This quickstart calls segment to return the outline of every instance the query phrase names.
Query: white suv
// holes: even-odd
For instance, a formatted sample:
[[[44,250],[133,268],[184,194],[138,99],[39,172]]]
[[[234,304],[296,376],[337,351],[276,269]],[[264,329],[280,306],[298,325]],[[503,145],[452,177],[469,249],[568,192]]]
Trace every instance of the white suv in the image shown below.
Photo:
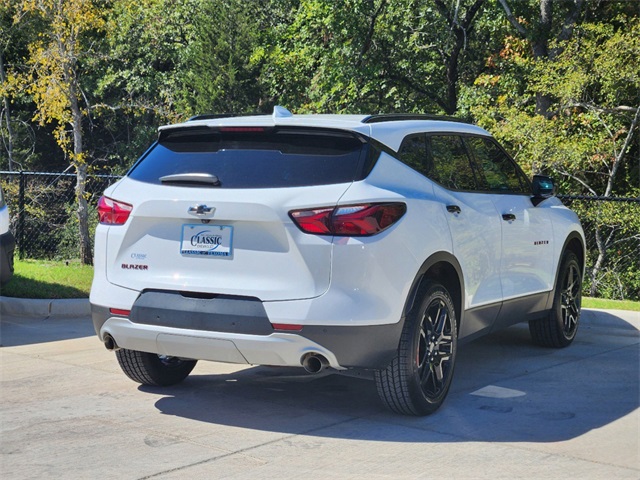
[[[185,123],[161,127],[158,140],[119,182],[108,188],[98,204],[100,222],[95,235],[95,275],[90,298],[95,330],[108,349],[115,350],[121,367],[130,378],[143,384],[168,385],[183,381],[198,360],[281,366],[303,366],[307,371],[365,369],[373,371],[381,399],[392,411],[422,416],[438,409],[448,392],[454,368],[458,343],[527,320],[535,343],[562,348],[572,342],[578,326],[585,253],[583,232],[577,216],[553,196],[553,181],[540,175],[529,181],[517,165],[485,130],[473,125],[413,115],[294,115],[278,106],[270,116],[197,117]]]

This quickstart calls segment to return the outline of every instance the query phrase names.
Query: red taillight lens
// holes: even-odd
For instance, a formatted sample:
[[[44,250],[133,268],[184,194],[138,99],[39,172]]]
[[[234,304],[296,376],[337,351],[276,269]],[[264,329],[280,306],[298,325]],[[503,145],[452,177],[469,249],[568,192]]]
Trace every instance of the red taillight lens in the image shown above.
[[[290,216],[301,230],[306,233],[325,235],[346,236],[367,236],[374,235],[383,231],[398,221],[406,211],[406,205],[402,203],[386,203],[382,204],[368,204],[341,206],[330,208],[307,209],[291,211]]]
[[[320,209],[310,209],[291,211],[290,216],[303,232],[324,235],[332,235],[330,218],[335,208],[322,208]]]
[[[107,225],[123,225],[127,220],[133,208],[132,205],[114,200],[108,197],[102,196],[98,202],[98,207],[99,223]]]
[[[125,316],[129,316],[131,311],[129,310],[120,309],[114,308],[110,308],[110,313],[114,315]]]

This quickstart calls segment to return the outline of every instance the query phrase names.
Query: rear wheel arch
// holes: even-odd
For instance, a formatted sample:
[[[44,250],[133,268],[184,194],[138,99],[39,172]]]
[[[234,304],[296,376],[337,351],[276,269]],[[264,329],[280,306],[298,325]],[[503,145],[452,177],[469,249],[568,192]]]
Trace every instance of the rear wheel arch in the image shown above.
[[[422,265],[415,278],[408,296],[403,313],[404,319],[414,307],[419,304],[423,294],[430,284],[434,283],[439,283],[445,287],[451,296],[454,306],[456,315],[458,331],[464,315],[464,279],[460,265],[456,258],[451,254],[447,252],[437,252],[429,257]]]

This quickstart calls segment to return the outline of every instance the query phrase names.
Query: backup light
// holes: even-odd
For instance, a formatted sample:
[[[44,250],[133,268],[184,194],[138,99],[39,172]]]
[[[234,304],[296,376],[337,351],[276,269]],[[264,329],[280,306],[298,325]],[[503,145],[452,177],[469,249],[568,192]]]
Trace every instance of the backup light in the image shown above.
[[[99,217],[99,223],[106,225],[123,225],[127,220],[133,208],[133,206],[129,204],[115,200],[105,196],[103,196],[99,199],[97,208]]]
[[[321,208],[294,210],[288,213],[293,221],[303,232],[312,234],[342,236],[369,236],[377,234],[387,229],[399,220],[406,211],[406,204],[398,203],[363,204]]]

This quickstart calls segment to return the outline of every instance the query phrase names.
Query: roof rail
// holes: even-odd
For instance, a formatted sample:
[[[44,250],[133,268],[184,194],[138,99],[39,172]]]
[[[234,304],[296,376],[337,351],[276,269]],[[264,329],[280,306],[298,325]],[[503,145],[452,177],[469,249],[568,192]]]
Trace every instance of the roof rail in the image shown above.
[[[421,120],[430,120],[449,121],[461,123],[468,123],[462,119],[450,116],[427,114],[401,114],[393,113],[391,114],[377,114],[371,115],[363,119],[362,122],[366,124],[387,122],[396,121]]]

